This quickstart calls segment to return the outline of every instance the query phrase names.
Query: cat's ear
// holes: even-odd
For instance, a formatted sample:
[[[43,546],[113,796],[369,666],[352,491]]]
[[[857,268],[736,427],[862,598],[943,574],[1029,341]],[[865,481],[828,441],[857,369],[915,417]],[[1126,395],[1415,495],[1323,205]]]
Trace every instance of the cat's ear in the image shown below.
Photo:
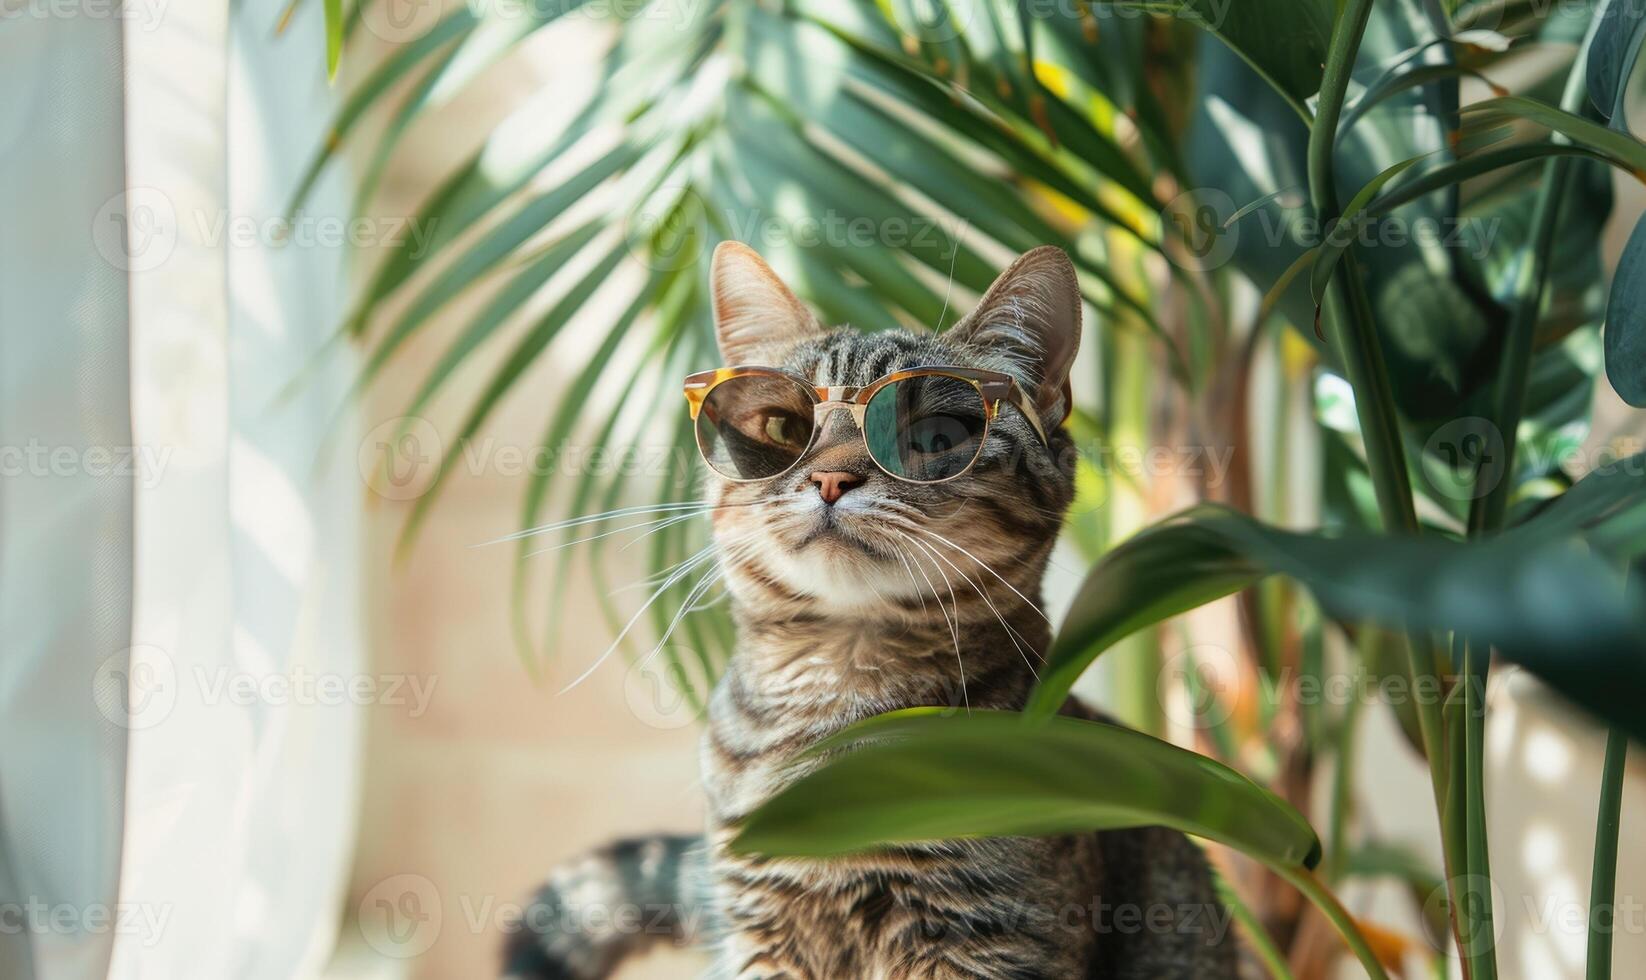
[[[1054,246],[1041,246],[1022,255],[997,278],[972,312],[946,334],[953,339],[1006,356],[1022,370],[1016,371],[1027,383],[1027,393],[1044,416],[1056,425],[1066,416],[1071,400],[1069,374],[1079,346],[1082,316],[1080,291],[1074,267],[1064,251]]]
[[[725,364],[732,366],[758,363],[761,351],[785,346],[821,333],[822,329],[813,315],[787,287],[756,251],[741,243],[727,240],[718,246],[713,256],[710,277],[717,342]]]

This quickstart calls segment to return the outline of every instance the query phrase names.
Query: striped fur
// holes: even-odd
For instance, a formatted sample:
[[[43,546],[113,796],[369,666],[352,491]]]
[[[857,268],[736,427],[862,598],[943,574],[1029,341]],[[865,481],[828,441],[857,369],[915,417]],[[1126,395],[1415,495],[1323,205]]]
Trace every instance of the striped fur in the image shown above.
[[[727,843],[745,816],[797,774],[794,753],[861,718],[909,706],[1021,709],[1051,635],[1040,605],[1041,581],[1073,492],[1074,454],[1062,422],[1079,319],[1073,272],[1062,253],[1041,248],[1008,269],[972,315],[944,335],[827,329],[799,319],[761,321],[775,340],[762,348],[747,308],[783,311],[798,304],[751,253],[716,259],[716,289],[737,300],[736,335],[721,341],[823,385],[863,385],[895,370],[940,363],[1009,371],[1030,392],[1051,438],[1044,446],[1014,408],[1002,407],[977,465],[963,478],[928,487],[895,481],[873,466],[847,413],[834,413],[808,458],[787,475],[758,483],[709,482],[713,528],[739,634],[739,649],[713,694],[700,760],[710,809],[708,878],[715,924],[715,977],[739,980],[855,980],[859,978],[1212,978],[1236,976],[1233,941],[1200,852],[1180,834],[1157,828],[1099,834],[944,842],[831,861],[750,858],[730,853]],[[806,475],[819,470],[851,472],[864,480],[830,507]],[[583,971],[520,975],[599,978],[612,957],[587,954]]]
[[[660,836],[619,841],[554,871],[526,909],[505,943],[503,975],[520,980],[585,980],[609,976],[621,961],[661,943],[681,944],[699,937],[708,907],[703,839],[696,836]]]

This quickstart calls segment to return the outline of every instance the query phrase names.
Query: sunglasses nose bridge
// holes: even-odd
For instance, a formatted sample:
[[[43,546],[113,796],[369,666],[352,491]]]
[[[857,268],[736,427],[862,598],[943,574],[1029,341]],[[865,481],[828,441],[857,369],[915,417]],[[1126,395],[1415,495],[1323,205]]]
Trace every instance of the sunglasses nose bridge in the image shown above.
[[[859,429],[863,429],[864,415],[867,406],[840,399],[833,399],[820,402],[814,407],[814,425],[817,430],[823,431],[827,420],[836,410],[844,410],[849,414]]]

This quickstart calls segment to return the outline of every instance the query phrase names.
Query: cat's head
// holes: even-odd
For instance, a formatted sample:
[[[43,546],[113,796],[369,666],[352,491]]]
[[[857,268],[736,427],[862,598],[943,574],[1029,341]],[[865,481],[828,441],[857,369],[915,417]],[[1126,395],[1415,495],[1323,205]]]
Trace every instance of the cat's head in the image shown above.
[[[1070,407],[1069,374],[1079,343],[1082,301],[1069,257],[1055,247],[1041,247],[1022,256],[1001,274],[970,314],[941,334],[900,330],[868,333],[849,327],[824,328],[752,248],[728,242],[716,250],[711,274],[717,337],[724,366],[773,368],[820,389],[862,388],[898,371],[944,366],[1009,375],[1019,390],[999,402],[977,455],[957,458],[935,483],[897,479],[869,453],[859,421],[883,442],[892,416],[931,428],[902,438],[935,440],[936,448],[946,448],[944,405],[918,403],[964,386],[947,381],[903,388],[896,408],[834,408],[832,402],[814,417],[801,385],[779,380],[770,399],[746,395],[713,417],[731,439],[777,440],[779,449],[799,456],[776,477],[734,480],[710,471],[707,498],[726,507],[714,513],[714,530],[730,589],[742,601],[814,608],[823,613],[871,614],[978,587],[1009,599],[1008,587],[1033,594],[1073,493],[1073,456],[1063,424]],[[914,417],[937,412],[935,424]]]

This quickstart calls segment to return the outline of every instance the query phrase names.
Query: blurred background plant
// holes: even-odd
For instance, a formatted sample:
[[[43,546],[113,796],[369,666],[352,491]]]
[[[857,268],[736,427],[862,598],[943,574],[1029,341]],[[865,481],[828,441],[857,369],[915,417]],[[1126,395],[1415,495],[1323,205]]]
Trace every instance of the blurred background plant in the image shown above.
[[[1626,101],[1646,12],[1620,0],[1562,4],[1284,0],[1148,2],[687,2],[418,6],[410,20],[332,0],[325,7],[333,68],[361,27],[398,42],[376,63],[346,73],[348,93],[291,206],[295,212],[330,162],[370,131],[354,200],[367,213],[405,133],[534,33],[568,16],[608,19],[615,25],[597,91],[562,132],[502,125],[423,201],[412,221],[431,236],[382,249],[338,335],[367,351],[356,390],[372,386],[434,318],[484,283],[489,292],[411,394],[401,435],[491,340],[509,345],[408,513],[401,544],[409,548],[473,439],[534,363],[563,349],[569,323],[598,335],[542,429],[540,446],[637,447],[654,418],[674,419],[672,443],[634,465],[545,466],[530,473],[516,546],[515,634],[528,671],[553,654],[567,577],[584,570],[603,583],[609,544],[639,542],[655,575],[641,604],[603,599],[603,613],[633,654],[668,658],[683,690],[699,702],[731,647],[731,627],[704,572],[696,455],[672,392],[680,375],[715,363],[706,260],[719,240],[749,240],[825,318],[867,330],[951,324],[1011,254],[1049,242],[1073,255],[1091,308],[1072,430],[1084,449],[1066,549],[1091,568],[1073,600],[1029,714],[1051,710],[1095,661],[1108,672],[1110,703],[1127,723],[1227,764],[1255,781],[1181,769],[1200,794],[1162,794],[1146,778],[1084,789],[1093,805],[1122,801],[1246,852],[1220,861],[1247,930],[1275,975],[1320,976],[1345,948],[1321,939],[1331,921],[1371,972],[1416,954],[1474,977],[1496,976],[1481,744],[1492,655],[1520,664],[1613,729],[1606,785],[1621,779],[1624,740],[1646,734],[1646,602],[1626,571],[1646,550],[1646,464],[1628,452],[1584,457],[1597,384],[1646,405],[1646,235],[1632,234],[1609,282],[1601,245],[1616,179],[1646,175],[1646,147],[1628,131]],[[1352,748],[1366,708],[1307,694],[1345,675],[1370,690],[1397,679],[1418,696],[1385,699],[1431,775],[1442,867],[1383,842],[1356,818]],[[781,796],[755,842],[771,851],[816,848],[815,830],[796,822],[843,777],[899,789],[862,752],[857,774],[826,771]],[[1328,890],[1360,876],[1403,881],[1431,943],[1348,919]],[[1175,616],[1232,592],[1240,598],[1232,656],[1177,654]],[[936,771],[975,735],[956,719],[911,719],[877,753],[915,752]],[[1325,831],[1282,847],[1254,838],[1272,793]],[[590,323],[590,300],[635,259],[646,269],[620,314]],[[897,837],[868,811],[840,831],[842,849]],[[1045,750],[1043,728],[1001,743],[1000,771]],[[936,800],[945,834],[976,831],[964,806]],[[992,771],[970,756],[954,776],[987,793]],[[1097,728],[1068,735],[1101,757],[1117,734]],[[1604,930],[1594,929],[1589,975],[1608,976]],[[592,393],[620,383],[629,393],[591,418]],[[1167,465],[1124,465],[1166,446]],[[1617,832],[1602,810],[1597,855]],[[1597,860],[1595,899],[1613,886]],[[1204,463],[1225,446],[1227,473]]]

